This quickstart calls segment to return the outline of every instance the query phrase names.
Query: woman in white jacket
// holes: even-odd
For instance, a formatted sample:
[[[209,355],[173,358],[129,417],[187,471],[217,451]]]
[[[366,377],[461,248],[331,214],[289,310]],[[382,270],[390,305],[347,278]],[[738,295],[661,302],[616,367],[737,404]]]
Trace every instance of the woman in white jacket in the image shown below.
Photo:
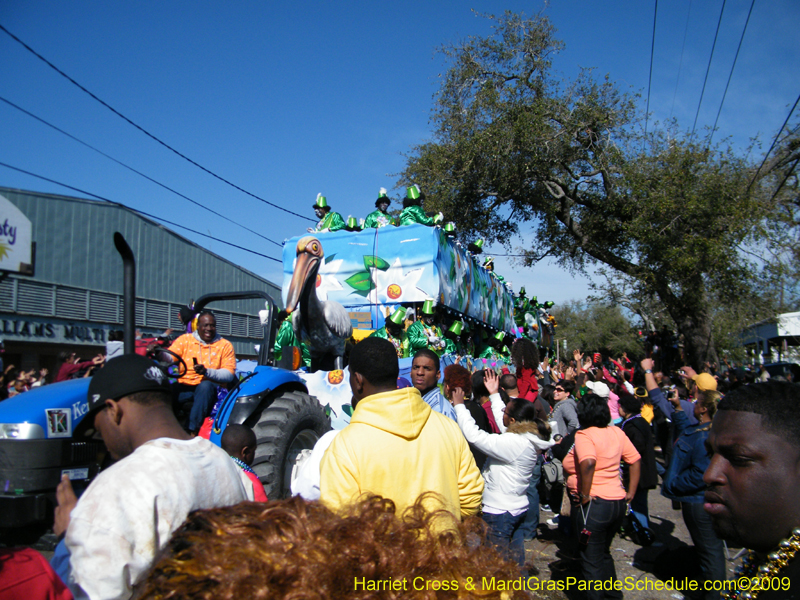
[[[514,398],[505,406],[498,392],[499,382],[497,374],[491,370],[486,370],[484,382],[490,394],[491,407],[501,434],[489,434],[479,429],[464,403],[464,392],[460,388],[444,390],[453,401],[458,423],[466,439],[488,456],[482,472],[485,482],[482,515],[489,528],[489,540],[502,551],[506,551],[522,567],[524,563],[524,541],[521,527],[528,509],[527,487],[539,454],[551,446],[549,425],[535,418],[536,410],[533,403],[521,398]]]

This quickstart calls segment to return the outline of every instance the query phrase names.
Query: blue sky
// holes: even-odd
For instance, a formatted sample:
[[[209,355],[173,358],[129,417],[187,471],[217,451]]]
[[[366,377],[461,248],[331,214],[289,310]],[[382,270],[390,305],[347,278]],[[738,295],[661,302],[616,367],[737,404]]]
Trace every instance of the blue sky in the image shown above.
[[[434,94],[446,65],[436,51],[442,44],[490,32],[490,23],[473,12],[499,13],[507,9],[534,14],[543,8],[543,2],[258,2],[116,2],[5,0],[0,5],[0,23],[118,111],[202,165],[256,195],[312,218],[311,204],[321,191],[335,210],[361,218],[371,211],[380,186],[397,197],[396,178],[411,147],[430,138],[429,116]],[[168,186],[278,242],[303,232],[310,222],[279,211],[220,182],[158,145],[61,77],[5,34],[0,32],[0,96],[16,104]],[[279,259],[278,247],[187,202],[0,102],[0,161],[60,181]],[[757,135],[767,147],[800,92],[795,69],[800,62],[800,4],[794,0],[756,0],[714,139],[730,136],[739,147]],[[545,10],[567,46],[553,64],[568,79],[581,67],[592,67],[646,100],[653,24],[653,2],[642,0],[553,0]],[[673,117],[690,129],[696,113],[722,0],[662,0],[659,6],[650,99],[651,123]],[[750,4],[749,0],[727,0],[697,127],[713,124]],[[530,293],[559,302],[587,295],[587,278],[571,276],[548,262],[523,270],[498,257],[497,270]],[[262,276],[280,282],[280,264],[176,228],[182,235]],[[0,186],[81,196],[71,191],[0,166]],[[524,246],[524,237],[511,243]]]

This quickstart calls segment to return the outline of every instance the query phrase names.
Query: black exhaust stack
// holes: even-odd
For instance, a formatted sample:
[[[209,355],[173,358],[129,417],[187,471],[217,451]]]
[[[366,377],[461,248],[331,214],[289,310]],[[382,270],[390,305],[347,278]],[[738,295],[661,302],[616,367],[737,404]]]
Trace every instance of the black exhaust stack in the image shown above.
[[[123,293],[124,307],[123,311],[124,349],[124,354],[131,354],[135,353],[135,299],[136,295],[135,286],[136,278],[134,254],[120,232],[114,232],[114,244],[122,259],[124,268],[123,277],[124,288]]]

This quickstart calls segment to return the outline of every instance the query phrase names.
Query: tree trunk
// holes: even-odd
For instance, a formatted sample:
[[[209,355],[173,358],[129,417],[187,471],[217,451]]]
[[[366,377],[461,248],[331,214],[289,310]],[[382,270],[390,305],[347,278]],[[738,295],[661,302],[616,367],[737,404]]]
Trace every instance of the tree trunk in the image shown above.
[[[710,319],[706,313],[702,315],[684,315],[678,322],[678,331],[684,335],[685,353],[688,362],[698,373],[703,371],[707,362],[713,364],[718,362],[717,352],[714,345]]]
[[[717,363],[718,359],[712,333],[710,316],[705,291],[683,293],[685,294],[679,298],[671,294],[660,295],[670,315],[676,324],[679,333],[684,335],[684,353],[689,366],[693,367],[698,373],[702,372],[706,363]],[[700,284],[697,289],[702,289],[702,282]]]

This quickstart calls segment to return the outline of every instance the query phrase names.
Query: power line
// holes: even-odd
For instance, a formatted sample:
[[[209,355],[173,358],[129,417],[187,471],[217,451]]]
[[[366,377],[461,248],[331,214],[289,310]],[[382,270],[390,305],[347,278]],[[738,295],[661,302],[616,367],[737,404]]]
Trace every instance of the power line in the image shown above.
[[[655,0],[653,27],[651,45],[650,68],[649,70],[648,87],[646,109],[645,135],[646,137],[649,117],[649,108],[651,88],[653,66],[655,34],[656,30],[657,12],[658,0]]]
[[[772,201],[776,197],[791,175],[794,171],[800,161],[800,156],[785,173],[784,177],[781,182],[773,193],[769,203],[767,203],[771,205]]]
[[[4,102],[34,119],[74,140],[129,170],[200,207],[225,220],[246,230],[281,248],[282,244],[271,239],[258,232],[247,227],[206,206],[154,179],[132,167],[124,163],[82,140],[38,116],[17,105],[4,97],[0,96],[0,101]]]
[[[676,99],[683,59],[690,18],[692,3],[692,1],[690,0],[688,9],[684,34],[680,58],[679,63],[679,67],[677,75],[675,88],[673,96],[672,104],[670,112],[670,120],[673,116],[675,100]]]
[[[748,193],[754,182],[767,160],[770,154],[774,148],[781,134],[788,123],[795,109],[800,101],[800,93],[781,127],[774,138],[770,147],[765,154],[761,164],[754,174],[749,184],[745,193],[746,194]]]
[[[710,146],[714,133],[715,133],[718,121],[727,93],[742,44],[753,8],[756,0],[751,0],[750,8],[746,19],[735,55],[720,104],[710,135],[708,145]]]
[[[694,134],[702,102],[710,68],[720,28],[726,2],[726,0],[723,0],[721,9],[715,34],[709,59],[699,102],[691,133]]]
[[[0,29],[42,61],[77,87],[118,116],[161,145],[203,171],[247,195],[275,208],[305,220],[316,223],[315,220],[287,209],[258,196],[220,176],[190,158],[149,132],[104,101],[64,72],[0,24]]]
[[[109,203],[118,205],[150,218],[185,230],[207,238],[262,257],[282,264],[282,260],[249,249],[192,229],[187,227],[137,209],[134,209],[123,204],[64,183],[31,172],[8,164],[0,161],[0,166],[40,179]]]

